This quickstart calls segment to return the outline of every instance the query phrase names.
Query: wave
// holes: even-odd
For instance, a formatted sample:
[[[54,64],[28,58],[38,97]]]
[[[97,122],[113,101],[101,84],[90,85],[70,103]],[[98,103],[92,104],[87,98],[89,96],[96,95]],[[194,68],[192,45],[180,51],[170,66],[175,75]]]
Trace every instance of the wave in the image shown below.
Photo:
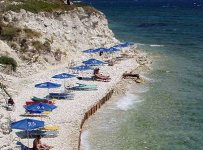
[[[152,44],[149,46],[154,47],[164,47],[164,45]]]
[[[117,108],[120,108],[118,109],[126,111],[130,109],[131,109],[133,104],[143,101],[139,99],[141,98],[140,97],[136,95],[129,93],[127,93],[127,94],[119,99],[116,103]]]
[[[90,131],[86,130],[82,132],[81,137],[81,149],[86,150],[90,150],[90,145],[88,141],[89,132]]]
[[[144,75],[140,76],[144,79],[144,81],[152,82],[156,82],[156,80],[152,78],[150,78]]]

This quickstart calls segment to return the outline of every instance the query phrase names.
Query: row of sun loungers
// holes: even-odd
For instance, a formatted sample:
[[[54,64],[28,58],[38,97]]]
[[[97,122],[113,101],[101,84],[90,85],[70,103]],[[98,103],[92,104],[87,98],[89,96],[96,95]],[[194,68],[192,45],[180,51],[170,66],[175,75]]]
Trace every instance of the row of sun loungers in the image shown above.
[[[88,91],[97,90],[98,88],[96,84],[86,84],[76,83],[76,85],[72,86],[65,87],[65,89],[64,93],[49,93],[46,97],[40,98],[35,96],[30,99],[32,100],[27,100],[24,107],[25,109],[25,114],[20,115],[26,117],[40,117],[40,118],[44,117],[48,117],[49,113],[51,113],[51,110],[47,111],[46,112],[44,108],[43,109],[36,109],[33,105],[42,103],[45,108],[45,104],[49,108],[47,105],[51,104],[55,104],[56,100],[73,100],[74,98],[74,94],[70,92],[75,91]],[[58,136],[59,132],[59,127],[54,125],[48,126],[44,126],[44,121],[34,120],[38,122],[43,122],[40,127],[32,128],[32,131],[28,130],[16,132],[17,135],[22,138],[34,138],[38,135],[41,135],[42,137],[51,138]],[[109,76],[105,76],[99,73],[99,69],[97,67],[94,71],[93,76],[88,77],[78,76],[77,78],[78,80],[89,81],[93,81],[108,82],[111,80]],[[118,61],[126,59],[129,56],[125,55],[121,56],[111,60],[108,60],[104,62],[100,62],[97,60],[92,60],[92,62],[96,62],[100,64],[105,64],[112,65],[112,66]],[[51,84],[52,88],[60,87],[61,85],[56,83],[44,82],[46,83],[36,84],[35,87],[42,88],[50,88],[47,83]],[[51,78],[65,79],[64,78],[76,77],[76,75],[66,74],[68,73],[61,73],[63,74],[56,75]],[[34,150],[31,148],[29,148],[24,145],[20,142],[17,142],[17,146],[18,144],[22,150]],[[30,110],[29,108],[33,108],[34,107],[34,110]],[[52,109],[54,109],[57,107],[54,105],[56,107]],[[16,128],[14,129],[18,129],[20,128]],[[31,107],[28,106],[32,105]]]
[[[72,86],[66,87],[66,92],[64,93],[50,93],[45,97],[41,98],[33,96],[31,99],[26,101],[25,104],[24,109],[25,107],[25,113],[20,116],[27,117],[40,117],[40,118],[44,117],[48,117],[49,113],[51,113],[51,111],[39,111],[35,110],[33,111],[28,109],[28,106],[36,104],[44,103],[47,104],[53,104],[57,101],[55,100],[73,100],[74,96],[74,93],[71,93],[71,91],[84,91],[97,90],[97,85],[95,84],[88,84],[76,83],[76,85]],[[41,135],[42,137],[49,138],[53,138],[58,136],[59,132],[59,128],[55,126],[46,126],[46,127],[29,131],[20,131],[16,132],[16,135],[21,138],[34,138],[38,135]],[[98,81],[107,82],[110,80],[108,79],[100,79],[95,76],[93,76],[89,79],[93,81]],[[32,149],[27,147],[20,142],[16,143],[21,147],[22,150],[32,150]],[[85,80],[89,78],[82,77],[78,77],[78,79],[82,78],[82,80]]]

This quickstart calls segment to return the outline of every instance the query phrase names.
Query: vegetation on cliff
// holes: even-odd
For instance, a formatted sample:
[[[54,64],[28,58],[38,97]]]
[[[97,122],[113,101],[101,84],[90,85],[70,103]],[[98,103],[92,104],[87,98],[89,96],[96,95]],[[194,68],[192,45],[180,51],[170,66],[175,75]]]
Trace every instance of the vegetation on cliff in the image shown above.
[[[0,44],[2,43],[0,50],[0,56],[10,56],[18,62],[18,67],[21,68],[24,64],[29,65],[35,64],[40,65],[52,65],[57,64],[73,55],[76,51],[82,47],[81,44],[92,45],[100,45],[99,40],[106,44],[106,37],[109,37],[113,42],[115,38],[111,38],[112,32],[108,30],[107,26],[107,22],[104,15],[92,7],[86,4],[82,3],[77,3],[69,5],[65,4],[63,0],[8,0],[0,2]],[[5,63],[2,66],[10,67],[11,63]],[[98,37],[98,39],[90,39],[93,37]],[[16,69],[17,64],[14,68]],[[0,70],[2,70],[1,66]]]
[[[17,63],[13,58],[6,56],[1,56],[0,59],[0,64],[11,65],[12,66],[12,70],[15,71],[16,71]]]
[[[46,12],[63,11],[67,11],[72,10],[76,8],[81,7],[88,13],[92,13],[94,12],[99,13],[96,9],[84,3],[77,3],[70,5],[65,4],[63,1],[64,0],[8,0],[8,2],[5,2],[1,8],[4,11],[13,10],[11,11],[19,12],[21,8],[22,9],[35,13],[42,12]]]

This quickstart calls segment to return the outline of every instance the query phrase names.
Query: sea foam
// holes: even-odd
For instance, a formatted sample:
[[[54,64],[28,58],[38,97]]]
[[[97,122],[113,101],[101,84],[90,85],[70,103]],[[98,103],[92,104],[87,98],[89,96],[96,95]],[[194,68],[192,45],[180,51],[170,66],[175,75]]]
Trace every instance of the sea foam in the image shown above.
[[[90,131],[86,130],[82,132],[81,137],[81,149],[86,150],[90,150],[90,146],[88,140],[89,132]]]
[[[120,108],[118,109],[126,111],[132,108],[132,105],[138,102],[141,102],[140,97],[136,95],[129,93],[127,93],[127,94],[119,99],[116,103],[117,108]]]
[[[153,47],[164,47],[164,45],[163,45],[162,45],[153,44],[149,46]]]

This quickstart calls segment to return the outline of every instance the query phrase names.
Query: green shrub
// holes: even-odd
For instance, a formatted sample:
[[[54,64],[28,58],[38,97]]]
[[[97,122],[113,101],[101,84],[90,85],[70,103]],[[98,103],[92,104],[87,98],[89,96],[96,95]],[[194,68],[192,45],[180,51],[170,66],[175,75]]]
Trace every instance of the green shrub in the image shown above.
[[[14,72],[15,71],[16,71],[17,66],[17,62],[12,58],[7,56],[1,56],[0,59],[0,64],[11,65]]]

